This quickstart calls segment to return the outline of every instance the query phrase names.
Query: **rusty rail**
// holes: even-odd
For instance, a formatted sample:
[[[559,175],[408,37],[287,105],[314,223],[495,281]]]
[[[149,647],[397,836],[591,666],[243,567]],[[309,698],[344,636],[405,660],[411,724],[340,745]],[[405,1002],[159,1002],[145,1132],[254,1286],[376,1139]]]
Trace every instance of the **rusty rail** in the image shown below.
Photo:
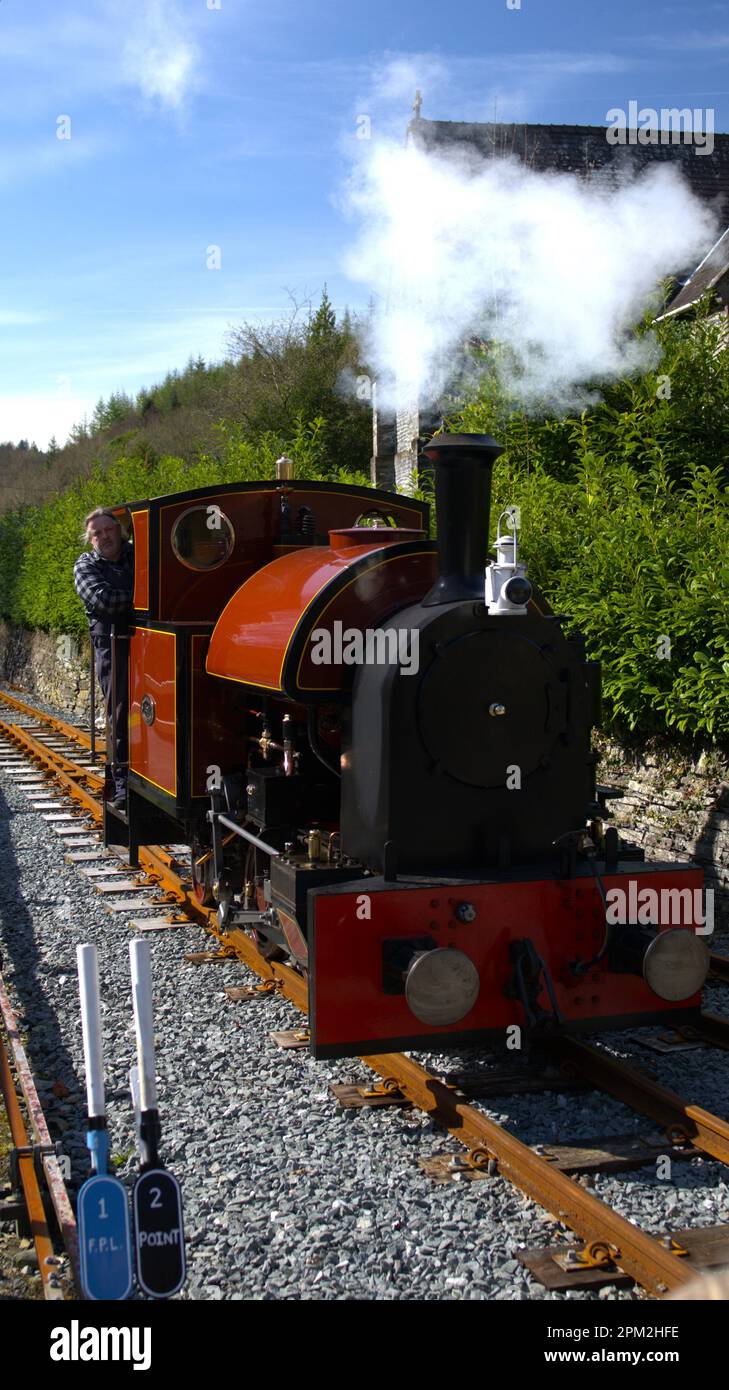
[[[0,720],[0,735],[11,741],[24,750],[33,762],[40,765],[41,769],[52,774],[60,782],[67,794],[80,804],[99,824],[103,818],[103,804],[90,788],[100,791],[103,786],[103,778],[81,768],[71,759],[56,751],[52,750],[22,727]]]
[[[5,690],[0,690],[0,700],[14,709],[47,725],[70,741],[79,744],[84,750],[90,750],[91,744],[90,735],[78,728],[56,717],[47,714],[9,694]],[[97,751],[100,757],[104,751],[103,742],[97,741]]]
[[[711,1046],[720,1048],[724,1050],[729,1050],[729,1020],[713,1013],[702,1012],[700,1020],[697,1024],[681,1030],[687,1038],[694,1035]]]
[[[0,1013],[13,1058],[15,1073],[25,1104],[33,1140],[31,1145],[16,1091],[6,1050],[0,1040],[0,1080],[14,1147],[18,1156],[18,1168],[37,1257],[45,1299],[54,1300],[63,1298],[63,1292],[56,1280],[52,1244],[36,1170],[36,1154],[40,1159],[52,1204],[77,1285],[79,1281],[77,1228],[58,1159],[48,1129],[14,1013],[3,981],[0,975]]]
[[[687,1283],[695,1272],[656,1239],[640,1230],[505,1130],[469,1105],[456,1099],[449,1087],[403,1054],[384,1054],[361,1058],[367,1065],[384,1077],[395,1079],[403,1095],[443,1124],[456,1139],[469,1148],[474,1166],[482,1166],[484,1160],[494,1157],[502,1175],[581,1236],[587,1244],[609,1242],[613,1262],[650,1292],[661,1294]]]
[[[549,1040],[548,1051],[578,1076],[599,1090],[610,1095],[657,1122],[680,1141],[685,1140],[697,1150],[729,1164],[729,1123],[698,1106],[689,1104],[679,1095],[622,1059],[617,1058],[600,1048],[571,1037],[559,1037]]]

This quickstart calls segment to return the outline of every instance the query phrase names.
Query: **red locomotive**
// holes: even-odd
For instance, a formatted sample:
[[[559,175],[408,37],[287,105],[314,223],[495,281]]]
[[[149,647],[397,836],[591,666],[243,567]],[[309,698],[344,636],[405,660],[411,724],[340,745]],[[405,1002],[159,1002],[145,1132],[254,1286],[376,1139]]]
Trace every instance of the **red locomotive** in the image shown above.
[[[605,824],[608,789],[597,787],[589,734],[598,717],[599,671],[532,586],[517,558],[515,530],[498,536],[496,561],[488,563],[491,472],[501,448],[487,436],[445,435],[424,450],[435,466],[438,543],[428,540],[428,506],[387,492],[290,478],[202,490],[130,504],[136,563],[130,658],[129,788],[126,815],[106,807],[105,841],[128,846],[132,863],[141,843],[190,843],[193,880],[199,901],[216,904],[222,929],[244,928],[269,958],[287,958],[309,975],[311,1050],[319,1057],[485,1041],[515,1024],[531,1030],[592,1030],[689,1019],[697,1012],[709,958],[696,913],[704,878],[695,866],[650,863]]]

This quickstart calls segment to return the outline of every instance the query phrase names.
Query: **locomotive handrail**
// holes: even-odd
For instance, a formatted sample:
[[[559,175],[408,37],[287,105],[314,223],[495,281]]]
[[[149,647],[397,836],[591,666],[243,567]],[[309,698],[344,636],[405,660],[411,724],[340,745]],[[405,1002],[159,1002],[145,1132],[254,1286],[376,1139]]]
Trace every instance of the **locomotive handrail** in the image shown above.
[[[116,624],[111,624],[111,704],[111,764],[112,772],[115,778],[119,767],[129,764],[120,764],[117,759],[117,663],[117,651],[116,644],[118,640],[129,641],[129,634],[116,634]]]
[[[207,816],[215,819],[224,826],[245,839],[255,847],[260,849],[272,857],[280,857],[281,852],[242,827],[220,812],[210,811]]]
[[[95,654],[93,643],[91,643],[90,658],[90,754],[92,766],[96,763],[96,730],[95,717],[96,695],[96,681]]]
[[[111,708],[110,712],[111,718],[111,762],[112,772],[115,777],[117,768],[116,761],[116,673],[116,624],[111,624]]]

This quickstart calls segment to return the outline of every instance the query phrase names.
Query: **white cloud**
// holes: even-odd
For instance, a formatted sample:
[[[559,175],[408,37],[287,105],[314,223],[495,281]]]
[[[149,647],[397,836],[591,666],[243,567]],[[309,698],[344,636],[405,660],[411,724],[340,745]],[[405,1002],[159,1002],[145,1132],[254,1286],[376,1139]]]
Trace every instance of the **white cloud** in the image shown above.
[[[647,61],[636,56],[611,52],[571,51],[554,48],[441,57],[432,51],[389,53],[366,70],[358,83],[355,111],[370,115],[375,136],[402,141],[405,121],[409,120],[416,88],[423,94],[422,116],[427,119],[452,119],[455,111],[460,121],[495,121],[507,123],[543,119],[542,104],[564,97],[565,85],[584,76],[605,77],[644,69]],[[356,156],[357,142],[351,128],[341,136],[340,149]]]
[[[78,110],[79,103],[98,98],[113,102],[134,90],[155,107],[178,112],[200,80],[201,54],[197,38],[205,33],[206,10],[187,0],[182,11],[174,0],[100,0],[84,9],[77,0],[70,0],[51,9],[43,18],[42,42],[39,42],[38,19],[28,24],[4,6],[1,39],[3,72],[0,93],[0,113],[8,122],[21,122],[49,111]]]
[[[120,390],[134,397],[141,387],[157,385],[172,368],[183,369],[190,356],[202,355],[208,362],[223,360],[228,330],[243,317],[267,312],[259,306],[230,309],[221,306],[215,310],[179,318],[172,309],[153,322],[140,321],[137,308],[133,330],[116,320],[93,325],[93,348],[87,349],[79,340],[65,347],[58,343],[54,358],[63,365],[55,375],[43,373],[44,384],[37,391],[0,394],[0,441],[26,439],[45,449],[52,434],[64,444],[72,427],[92,415],[98,400]],[[21,353],[18,347],[13,360],[17,364]],[[49,355],[48,345],[44,343],[44,358]],[[0,310],[0,326],[4,321]]]
[[[513,54],[495,54],[488,62],[489,71],[507,71],[526,75],[539,73],[556,79],[565,76],[580,76],[590,74],[613,74],[625,72],[645,65],[643,60],[610,53],[570,52],[558,50],[544,50]]]
[[[448,69],[437,55],[426,53],[391,55],[374,73],[372,84],[372,97],[378,104],[394,102],[399,105],[407,101],[412,102],[416,88],[438,89],[448,80],[452,61]]]
[[[663,49],[684,51],[688,50],[700,52],[713,52],[729,49],[729,32],[700,32],[695,30],[690,32],[652,35],[646,40]]]
[[[122,57],[122,71],[127,81],[137,86],[145,98],[177,110],[182,107],[191,90],[196,64],[197,52],[192,40],[183,33],[183,22],[172,0],[147,0],[143,14],[133,7],[125,12],[134,16],[124,46]]]

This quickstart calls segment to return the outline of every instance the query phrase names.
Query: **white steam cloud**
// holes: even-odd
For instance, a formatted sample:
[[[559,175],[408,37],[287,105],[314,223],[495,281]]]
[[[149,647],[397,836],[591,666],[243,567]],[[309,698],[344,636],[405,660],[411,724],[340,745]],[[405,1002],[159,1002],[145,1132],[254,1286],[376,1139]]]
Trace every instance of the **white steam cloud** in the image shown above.
[[[651,334],[637,342],[631,333],[662,277],[698,262],[715,234],[713,218],[674,170],[662,164],[617,188],[567,175],[539,173],[514,159],[492,159],[476,165],[385,142],[373,142],[348,187],[348,202],[362,228],[345,266],[349,275],[367,285],[379,298],[366,351],[378,381],[378,400],[390,408],[408,400],[430,404],[443,396],[466,339],[496,340],[510,349],[518,368],[504,384],[526,407],[538,401],[557,409],[577,408],[587,400],[580,383],[610,379],[656,364],[658,352]]]

